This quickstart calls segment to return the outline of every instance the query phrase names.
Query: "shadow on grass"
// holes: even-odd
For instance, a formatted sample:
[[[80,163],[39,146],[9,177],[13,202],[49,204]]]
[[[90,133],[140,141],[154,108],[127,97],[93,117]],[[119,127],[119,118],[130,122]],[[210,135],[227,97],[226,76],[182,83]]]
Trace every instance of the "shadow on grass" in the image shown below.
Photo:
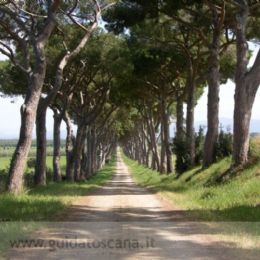
[[[229,181],[243,173],[247,170],[251,170],[255,168],[256,168],[260,161],[259,162],[259,158],[250,158],[250,159],[246,164],[242,166],[234,167],[231,164],[231,167],[224,171],[222,171],[222,172],[217,169],[214,175],[210,178],[208,180],[204,185],[204,186],[209,187],[207,186],[217,185],[229,182]],[[220,172],[222,173],[220,174],[216,174]]]
[[[259,218],[260,214],[260,206],[235,206],[237,207],[226,208],[228,209],[212,210],[208,209],[188,210],[187,212],[189,216],[196,220],[201,221],[227,221],[248,222],[259,222],[260,220]]]
[[[192,178],[201,173],[205,170],[201,168],[197,170],[191,175],[185,179],[185,182],[188,182],[192,180]]]
[[[44,195],[55,196],[84,196],[90,191],[101,186],[102,185],[112,178],[114,170],[114,165],[110,165],[100,171],[88,180],[73,183],[65,181],[58,183],[51,183],[49,184],[45,187],[40,187],[30,190],[29,193],[31,195],[39,195],[46,196]]]
[[[65,182],[55,183],[51,183],[44,187],[39,187],[29,190],[25,193],[18,196],[13,196],[5,193],[0,196],[0,220],[9,221],[29,221],[52,220],[67,208],[76,197],[86,195],[89,191],[102,185],[112,178],[115,162],[114,162],[106,166],[89,180],[75,183]]]

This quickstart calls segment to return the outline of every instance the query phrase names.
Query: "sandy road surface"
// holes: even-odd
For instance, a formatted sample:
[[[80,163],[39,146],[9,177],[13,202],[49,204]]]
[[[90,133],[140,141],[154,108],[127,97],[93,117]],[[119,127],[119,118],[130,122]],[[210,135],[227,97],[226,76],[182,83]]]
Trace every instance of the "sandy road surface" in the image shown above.
[[[184,212],[174,209],[151,192],[136,185],[132,179],[119,153],[116,173],[110,182],[90,195],[83,197],[69,209],[65,222],[46,223],[46,227],[33,235],[33,239],[39,239],[43,241],[43,245],[15,249],[10,252],[10,259],[97,259],[186,259],[260,259],[258,252],[247,249],[237,249],[231,244],[220,241],[214,235],[219,231],[210,229],[207,223],[188,222]]]

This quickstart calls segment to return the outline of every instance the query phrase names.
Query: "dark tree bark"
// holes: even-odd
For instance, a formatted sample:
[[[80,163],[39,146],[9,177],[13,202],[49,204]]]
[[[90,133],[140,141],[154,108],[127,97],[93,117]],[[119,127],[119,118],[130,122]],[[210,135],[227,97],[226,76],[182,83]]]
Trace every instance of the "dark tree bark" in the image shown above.
[[[158,152],[156,138],[156,136],[152,113],[151,110],[148,110],[147,113],[147,121],[148,131],[150,138],[150,140],[152,148],[152,169],[159,171],[160,165],[159,157]]]
[[[151,143],[149,143],[147,149],[146,158],[145,159],[145,163],[146,167],[150,168],[148,167],[150,167],[150,163],[151,149]]]
[[[91,34],[97,25],[97,21],[94,22],[89,31],[88,29],[85,34],[76,47],[71,52],[67,52],[62,58],[59,63],[56,72],[55,79],[55,83],[53,88],[47,96],[47,97],[42,100],[39,104],[37,112],[37,117],[41,118],[46,117],[46,113],[48,108],[54,100],[63,83],[63,78],[64,70],[70,60],[77,56],[84,47],[89,39]],[[44,137],[43,130],[43,125],[42,128],[41,135],[37,138],[37,142],[42,149],[37,150],[37,161],[42,162],[36,166],[35,179],[37,185],[45,185],[44,181],[46,173],[46,167],[44,162],[46,162],[46,147],[44,148],[44,139],[46,139],[46,130]]]
[[[92,146],[91,141],[92,137],[91,135],[91,131],[90,127],[88,127],[87,136],[87,156],[86,173],[86,178],[90,178],[92,175],[93,174],[92,169],[92,165],[91,165],[93,160],[92,155],[93,155],[92,150]]]
[[[87,160],[86,145],[86,141],[85,139],[84,144],[82,148],[81,161],[80,176],[80,180],[86,180],[86,167],[85,167]]]
[[[54,182],[58,182],[61,181],[61,177],[60,160],[60,146],[61,144],[60,139],[61,141],[60,134],[60,130],[61,124],[63,117],[63,111],[59,112],[58,111],[57,109],[53,109],[54,113],[54,118],[53,137],[53,180]]]
[[[193,67],[192,61],[190,61],[187,83],[187,106],[186,127],[186,138],[190,160],[190,166],[193,166],[195,161],[195,140],[194,119],[195,99],[195,83]]]
[[[92,137],[90,141],[91,143],[92,156],[91,169],[91,174],[94,175],[96,173],[97,169],[97,148],[96,143],[97,145],[96,140],[96,131],[95,124],[93,124],[91,128],[91,135]]]
[[[184,127],[184,120],[183,105],[183,101],[181,97],[178,97],[176,105],[176,136],[177,140],[184,140],[184,132],[185,134]]]
[[[164,121],[164,139],[166,151],[166,155],[167,169],[166,169],[168,174],[173,172],[172,154],[170,143],[170,139],[169,124],[170,122],[169,117],[169,113],[167,107],[165,108]]]
[[[211,165],[215,160],[215,149],[218,138],[219,116],[219,101],[220,79],[220,66],[219,61],[220,45],[224,15],[225,6],[222,7],[222,11],[220,15],[215,5],[211,6],[212,11],[213,29],[213,35],[212,42],[209,48],[210,53],[208,61],[209,69],[207,83],[208,81],[208,95],[207,118],[207,132],[205,141],[204,145],[203,162],[203,167],[207,167]]]
[[[23,188],[23,175],[29,151],[30,151],[32,137],[32,133],[36,115],[37,106],[39,101],[39,97],[41,92],[41,88],[43,84],[45,73],[45,68],[46,64],[44,59],[44,63],[38,64],[38,73],[35,72],[35,74],[30,85],[30,89],[33,91],[29,91],[26,97],[25,103],[23,105],[21,109],[21,124],[19,140],[11,162],[9,174],[8,187],[9,192],[16,194],[20,193]]]
[[[74,179],[75,181],[79,181],[80,180],[81,166],[81,158],[82,152],[84,145],[86,126],[83,124],[79,124],[78,126],[75,143],[73,152],[74,168]]]
[[[235,81],[236,84],[235,93],[234,126],[233,155],[233,162],[234,166],[244,165],[248,160],[249,140],[249,132],[252,108],[255,98],[260,82],[260,51],[259,51],[253,66],[248,72],[247,68],[248,62],[247,54],[248,56],[248,46],[246,36],[246,29],[249,10],[247,3],[247,1],[239,1],[240,6],[240,10],[237,14],[236,28],[236,32],[237,62]]]
[[[64,120],[66,124],[67,135],[66,138],[66,180],[70,181],[74,181],[73,170],[73,163],[74,159],[73,156],[73,152],[75,140],[73,133],[73,130],[71,120],[69,115],[68,112],[65,112],[64,115]]]
[[[41,111],[37,110],[36,125],[37,149],[36,159],[35,174],[35,185],[39,186],[43,186],[46,185],[46,114],[47,110],[45,110]],[[42,102],[40,101],[39,105]]]
[[[162,174],[167,172],[167,168],[166,153],[166,144],[165,140],[167,137],[166,138],[165,133],[168,131],[166,130],[165,129],[164,115],[165,113],[165,102],[166,102],[164,97],[162,94],[161,99],[161,119],[161,150],[160,167],[160,173]]]

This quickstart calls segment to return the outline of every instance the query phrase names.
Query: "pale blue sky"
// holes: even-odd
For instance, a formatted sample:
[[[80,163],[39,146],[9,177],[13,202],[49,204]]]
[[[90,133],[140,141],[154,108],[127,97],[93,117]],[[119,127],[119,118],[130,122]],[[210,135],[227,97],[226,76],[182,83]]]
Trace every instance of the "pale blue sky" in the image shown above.
[[[20,122],[20,107],[23,102],[23,98],[0,98],[0,138],[17,138],[19,134]],[[220,118],[233,118],[234,98],[234,83],[228,80],[228,83],[221,86],[220,95]],[[207,117],[207,89],[199,101],[197,106],[195,110],[195,121],[206,121]],[[260,101],[260,91],[258,91],[254,105],[253,109],[252,118],[256,120],[260,120],[260,111],[259,107]],[[49,109],[47,116],[47,129],[49,138],[52,136],[51,131],[52,133],[53,121],[52,113]],[[257,54],[259,47],[252,44],[250,44],[250,48],[254,50],[254,54],[250,62],[251,66]],[[62,128],[62,132],[65,132],[65,126],[63,123]],[[12,100],[15,103],[11,103]],[[0,55],[0,59],[2,58]]]

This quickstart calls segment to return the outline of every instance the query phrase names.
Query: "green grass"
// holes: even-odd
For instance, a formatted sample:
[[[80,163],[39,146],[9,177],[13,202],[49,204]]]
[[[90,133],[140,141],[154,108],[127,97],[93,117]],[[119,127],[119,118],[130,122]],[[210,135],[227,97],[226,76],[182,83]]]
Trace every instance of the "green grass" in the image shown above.
[[[223,174],[228,171],[231,162],[229,158],[223,160],[204,170],[197,168],[191,170],[185,173],[178,178],[173,174],[168,176],[160,174],[144,167],[125,157],[123,158],[129,167],[136,181],[143,186],[151,188],[165,196],[176,205],[185,210],[192,219],[207,221],[260,221],[260,161],[239,172],[230,179],[219,183],[218,181]]]
[[[0,170],[4,170],[8,168],[10,164],[11,157],[0,157]]]
[[[240,248],[259,250],[260,242],[260,161],[235,174],[229,179],[222,178],[228,172],[231,161],[229,158],[223,160],[215,164],[208,169],[204,170],[197,168],[188,171],[178,178],[174,175],[162,175],[144,167],[124,156],[124,160],[128,166],[136,182],[143,186],[151,189],[161,196],[165,197],[174,207],[184,211],[185,220],[198,221],[205,221],[209,231],[217,239]]]
[[[11,157],[13,154],[15,150],[18,140],[13,139],[11,140],[6,140],[0,139],[0,158],[3,157]],[[48,156],[52,156],[53,152],[53,141],[51,140],[47,140],[46,152]],[[36,140],[32,140],[32,144],[29,153],[29,157],[35,157],[37,148],[36,145]],[[65,155],[65,148],[66,142],[65,140],[61,140],[61,155]]]
[[[6,182],[8,174],[8,170],[10,163],[11,157],[0,157],[0,194],[5,190]],[[25,170],[26,179],[25,181],[25,185],[30,186],[32,186],[33,180],[34,171],[34,167],[29,167],[27,166]],[[47,181],[53,180],[52,179],[52,173],[53,169],[52,162],[52,156],[47,156],[46,164],[47,170]],[[66,158],[65,156],[61,156],[60,161],[61,171],[63,175],[65,175],[66,169]],[[29,161],[32,158],[28,158]]]
[[[112,176],[115,171],[116,160],[114,159],[108,164],[93,177],[89,180],[76,183],[63,182],[59,183],[51,183],[45,187],[34,188],[25,192],[25,193],[18,196],[13,196],[9,194],[4,194],[0,195],[0,240],[4,239],[5,242],[1,241],[0,246],[0,258],[5,254],[9,244],[9,240],[23,236],[32,232],[34,228],[39,227],[35,221],[50,221],[61,220],[60,217],[71,204],[80,196],[87,195],[90,191],[103,185],[112,178]],[[31,221],[29,222],[23,222],[25,221]]]
[[[60,159],[60,164],[62,172],[65,174],[66,164],[66,156],[61,156]],[[53,166],[53,157],[51,156],[47,156],[46,164],[47,168],[51,169],[53,168],[52,164]]]
[[[4,194],[0,195],[0,219],[7,219],[13,221],[33,221],[53,220],[54,216],[62,211],[69,205],[79,196],[85,195],[89,191],[102,185],[111,178],[115,168],[115,161],[114,161],[107,165],[89,180],[75,183],[66,182],[56,183],[50,183],[44,187],[33,188],[24,192],[25,193],[18,196],[13,196],[9,194]]]

